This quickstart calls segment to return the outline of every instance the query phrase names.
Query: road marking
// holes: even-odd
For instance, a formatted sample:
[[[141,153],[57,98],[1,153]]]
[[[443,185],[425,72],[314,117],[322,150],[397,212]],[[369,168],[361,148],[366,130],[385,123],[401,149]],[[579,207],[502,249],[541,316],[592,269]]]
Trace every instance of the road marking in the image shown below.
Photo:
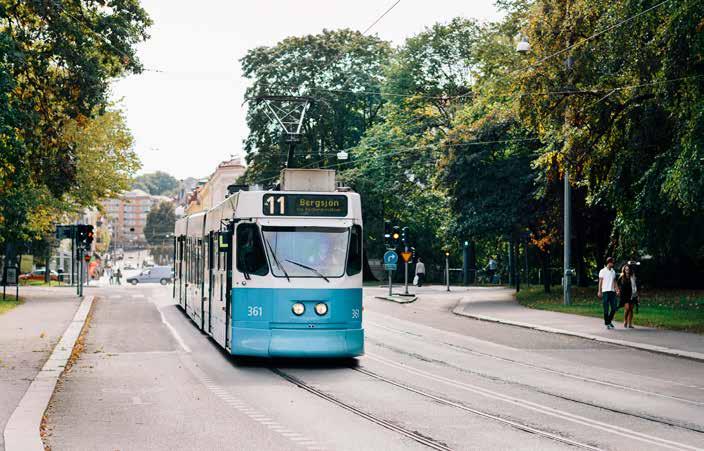
[[[661,438],[638,432],[633,430],[612,425],[530,401],[506,395],[474,385],[461,382],[431,373],[372,354],[366,353],[367,357],[388,366],[403,370],[409,373],[442,383],[493,399],[506,402],[533,411],[614,434],[671,449],[701,450],[700,448]]]
[[[484,357],[489,358],[556,374],[575,379],[626,390],[679,401],[690,404],[703,406],[704,402],[697,401],[672,395],[669,395],[610,382],[573,374],[568,372],[557,370],[542,366],[523,362],[479,351],[459,345],[442,341],[432,340],[436,343],[449,346],[461,351]],[[704,388],[694,385],[684,384],[679,382],[645,376],[638,375],[638,379],[649,379],[661,383],[672,384],[689,388],[701,390]],[[393,332],[407,334],[403,330],[395,329],[368,321],[367,323],[379,328]],[[426,343],[429,337],[415,334],[411,334],[419,337],[418,339]],[[632,378],[633,374],[615,370],[610,370],[616,373],[622,373]],[[505,347],[511,351],[518,351],[518,349]],[[464,337],[472,339],[469,341],[475,341],[470,337]],[[446,331],[438,330],[442,332]]]
[[[157,307],[161,317],[162,322],[169,330],[181,347],[185,352],[190,353],[191,350],[186,344],[174,327],[167,321],[165,316],[162,310]]]
[[[44,451],[44,446],[40,434],[41,421],[50,401],[58,380],[71,356],[74,347],[84,326],[94,300],[94,296],[87,296],[83,300],[77,310],[73,319],[52,352],[49,358],[33,380],[9,419],[4,430],[4,443],[5,451]]]

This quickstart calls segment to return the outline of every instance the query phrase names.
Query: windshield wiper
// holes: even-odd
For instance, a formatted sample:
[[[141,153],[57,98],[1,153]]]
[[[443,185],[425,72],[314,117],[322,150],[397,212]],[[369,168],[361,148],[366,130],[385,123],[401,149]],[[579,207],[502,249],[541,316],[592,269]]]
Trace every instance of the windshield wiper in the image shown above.
[[[321,273],[316,269],[312,267],[287,259],[285,261],[289,262],[296,265],[310,270],[314,272],[322,278],[327,282],[329,283],[329,279]]]
[[[264,234],[262,232],[262,236],[264,241],[269,249],[276,264],[283,272],[287,280],[290,282],[290,279],[288,274],[283,266],[278,259],[278,258],[271,245]]]

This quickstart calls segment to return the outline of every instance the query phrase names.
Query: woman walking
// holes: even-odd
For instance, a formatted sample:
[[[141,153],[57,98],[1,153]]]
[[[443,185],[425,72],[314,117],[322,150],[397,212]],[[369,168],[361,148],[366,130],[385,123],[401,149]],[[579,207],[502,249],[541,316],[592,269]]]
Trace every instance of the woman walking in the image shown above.
[[[619,306],[624,308],[624,328],[634,328],[633,323],[634,308],[638,303],[638,293],[637,280],[635,275],[632,271],[630,265],[625,264],[622,268],[618,281],[620,299]]]

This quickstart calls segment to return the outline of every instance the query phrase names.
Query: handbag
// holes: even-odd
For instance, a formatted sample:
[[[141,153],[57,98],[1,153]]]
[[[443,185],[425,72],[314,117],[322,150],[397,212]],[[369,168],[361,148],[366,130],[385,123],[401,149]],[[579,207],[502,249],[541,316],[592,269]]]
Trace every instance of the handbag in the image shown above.
[[[415,275],[413,279],[413,285],[416,286],[418,285],[419,280],[419,276],[417,275]]]

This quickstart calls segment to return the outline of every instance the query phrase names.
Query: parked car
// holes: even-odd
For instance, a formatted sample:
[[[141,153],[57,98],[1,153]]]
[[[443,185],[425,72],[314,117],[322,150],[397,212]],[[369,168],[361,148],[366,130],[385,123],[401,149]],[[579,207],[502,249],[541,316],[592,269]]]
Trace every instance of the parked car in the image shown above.
[[[130,263],[126,263],[123,267],[122,269],[125,270],[133,270],[137,269],[134,265]]]
[[[160,283],[161,285],[165,285],[173,281],[173,275],[172,268],[168,266],[155,266],[142,272],[135,276],[127,277],[126,282],[136,286],[139,283]]]
[[[45,280],[45,268],[38,268],[29,273],[23,274],[19,276],[19,280],[37,280],[41,281]],[[58,281],[59,277],[58,273],[52,270],[50,273],[50,280],[54,281]]]

